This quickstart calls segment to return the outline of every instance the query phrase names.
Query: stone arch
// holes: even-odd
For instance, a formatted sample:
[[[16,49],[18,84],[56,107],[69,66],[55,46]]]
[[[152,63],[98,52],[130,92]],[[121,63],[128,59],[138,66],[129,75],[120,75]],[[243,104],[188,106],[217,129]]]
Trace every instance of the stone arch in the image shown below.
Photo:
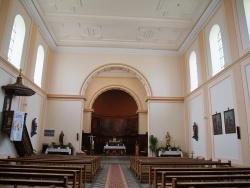
[[[141,82],[145,89],[147,96],[148,97],[152,96],[152,91],[150,86],[147,80],[146,79],[139,71],[132,67],[127,65],[121,64],[107,64],[109,65],[104,65],[96,69],[90,73],[84,81],[81,88],[81,92],[80,90],[81,95],[85,95],[86,89],[87,91],[88,86],[92,80],[93,79],[100,74],[107,71],[114,70],[120,70],[124,72],[126,72],[132,74]],[[132,94],[131,96],[133,96]]]

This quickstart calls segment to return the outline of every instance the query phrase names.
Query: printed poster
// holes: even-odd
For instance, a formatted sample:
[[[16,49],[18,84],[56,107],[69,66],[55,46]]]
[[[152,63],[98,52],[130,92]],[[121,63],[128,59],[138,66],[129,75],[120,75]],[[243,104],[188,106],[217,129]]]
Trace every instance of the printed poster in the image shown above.
[[[22,135],[24,123],[24,119],[25,113],[26,112],[14,111],[13,121],[12,123],[10,139],[12,141],[21,141],[22,139]]]

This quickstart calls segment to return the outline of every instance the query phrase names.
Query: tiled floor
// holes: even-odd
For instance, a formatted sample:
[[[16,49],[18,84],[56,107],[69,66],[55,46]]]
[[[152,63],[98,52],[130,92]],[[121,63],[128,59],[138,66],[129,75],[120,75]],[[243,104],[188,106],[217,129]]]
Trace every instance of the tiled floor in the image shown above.
[[[127,181],[129,188],[147,188],[148,186],[148,184],[140,184],[132,173],[132,172],[129,167],[130,166],[129,161],[129,157],[123,156],[104,156],[103,158],[102,156],[101,168],[100,168],[96,177],[93,183],[88,183],[86,184],[86,188],[104,188],[105,182],[107,176],[109,164],[120,164],[123,171],[125,177]]]

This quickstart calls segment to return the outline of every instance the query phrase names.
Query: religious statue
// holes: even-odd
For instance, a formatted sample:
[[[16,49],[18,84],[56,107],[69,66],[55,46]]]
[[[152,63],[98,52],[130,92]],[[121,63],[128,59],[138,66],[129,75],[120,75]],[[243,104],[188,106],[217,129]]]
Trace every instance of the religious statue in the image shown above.
[[[31,132],[31,137],[35,135],[36,133],[37,135],[37,127],[38,127],[36,122],[36,118],[35,117],[32,121]]]
[[[169,132],[167,132],[166,137],[166,146],[170,146],[170,142],[171,138]]]
[[[196,123],[194,121],[193,130],[193,137],[191,138],[194,138],[197,142],[198,140],[198,127]]]
[[[62,130],[59,136],[59,142],[62,147],[63,143],[64,134]]]

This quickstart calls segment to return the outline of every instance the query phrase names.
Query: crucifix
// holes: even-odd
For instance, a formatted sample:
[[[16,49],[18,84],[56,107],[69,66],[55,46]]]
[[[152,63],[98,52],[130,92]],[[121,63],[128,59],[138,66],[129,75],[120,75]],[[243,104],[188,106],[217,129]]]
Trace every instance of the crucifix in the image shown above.
[[[94,140],[93,140],[95,136],[93,136],[92,134],[88,137],[90,137],[90,150],[92,156],[94,153]]]
[[[195,154],[193,151],[189,154],[191,154],[191,158],[193,158],[193,154]]]
[[[92,135],[87,137],[90,137],[90,143],[91,145],[95,136]]]

